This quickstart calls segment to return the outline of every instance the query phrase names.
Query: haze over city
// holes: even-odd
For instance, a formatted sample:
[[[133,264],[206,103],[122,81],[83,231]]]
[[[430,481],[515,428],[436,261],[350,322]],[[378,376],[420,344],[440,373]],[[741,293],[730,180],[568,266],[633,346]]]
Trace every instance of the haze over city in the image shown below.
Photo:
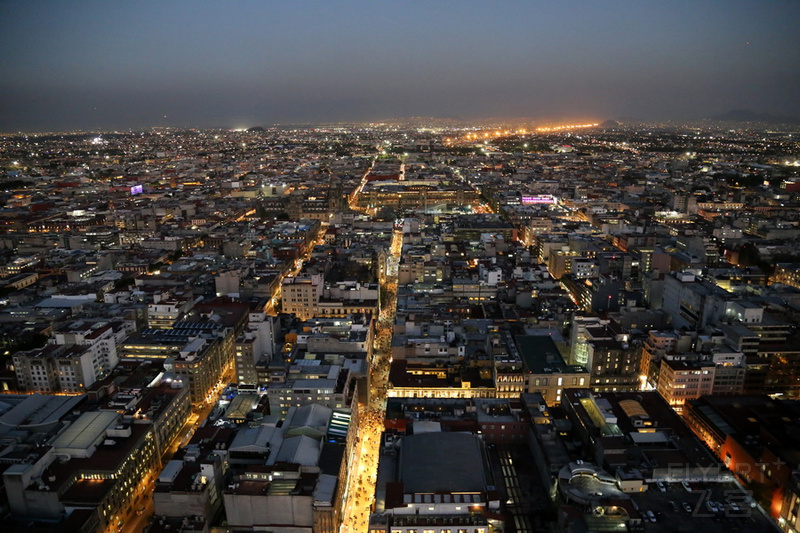
[[[800,15],[798,2],[574,2],[567,5],[541,2],[262,2],[246,1],[116,2],[80,1],[60,3],[10,0],[0,3],[0,64],[5,79],[0,90],[0,131],[49,131],[67,129],[132,129],[156,126],[228,128],[291,122],[358,121],[414,116],[430,116],[466,119],[530,117],[544,120],[663,119],[698,119],[740,108],[784,116],[800,116],[797,96],[800,84],[800,36],[794,26]]]

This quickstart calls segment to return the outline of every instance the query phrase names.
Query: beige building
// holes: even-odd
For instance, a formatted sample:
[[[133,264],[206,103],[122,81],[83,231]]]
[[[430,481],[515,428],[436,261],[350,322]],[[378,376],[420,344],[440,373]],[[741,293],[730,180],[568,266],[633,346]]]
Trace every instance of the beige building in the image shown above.
[[[556,405],[561,403],[563,391],[568,388],[585,387],[589,385],[591,376],[588,370],[583,366],[566,364],[555,343],[549,335],[527,335],[516,337],[515,342],[524,363],[523,371],[524,379],[524,393],[540,393],[548,405]]]
[[[356,381],[349,371],[338,365],[321,365],[308,367],[302,366],[294,367],[288,376],[284,375],[269,384],[267,391],[271,412],[285,416],[292,407],[299,407],[311,404],[319,404],[333,409],[350,408],[356,389]]]
[[[166,329],[171,328],[173,324],[191,310],[194,305],[194,300],[191,298],[181,298],[173,297],[163,300],[157,299],[157,301],[148,305],[147,310],[148,327],[156,329]]]
[[[322,274],[316,274],[308,276],[288,278],[284,279],[281,290],[283,312],[297,315],[302,320],[307,320],[313,317],[338,316],[344,317],[356,313],[374,313],[378,307],[379,288],[377,284],[362,284],[352,281],[333,284],[326,286]]]
[[[108,322],[89,323],[80,320],[59,326],[53,333],[53,341],[59,345],[80,345],[89,347],[93,354],[93,363],[98,380],[105,377],[115,368],[119,360],[117,350],[117,343],[125,339],[127,335],[135,330],[135,326],[133,322],[116,323],[116,327]]]
[[[208,338],[198,337],[192,340],[182,348],[178,355],[165,359],[164,366],[165,370],[172,372],[178,377],[183,379],[188,389],[192,403],[197,404],[208,400],[214,388],[222,378],[224,370],[233,362],[232,354],[224,349],[225,340],[221,337],[212,337]]]
[[[67,346],[61,345],[49,344],[41,348],[15,354],[13,359],[15,372],[20,389],[31,392],[54,393],[66,393],[77,394],[83,392],[97,380],[102,360],[95,350],[88,346],[72,345]]]
[[[513,344],[513,339],[509,333],[502,335],[494,331],[487,339],[487,350],[493,358],[497,396],[499,398],[519,398],[521,394],[525,392],[525,372],[522,359],[516,346],[509,346],[509,342]]]
[[[13,359],[15,372],[19,386],[23,390],[34,392],[65,393],[81,393],[98,380],[108,375],[118,362],[116,343],[119,337],[126,334],[123,327],[117,333],[111,324],[100,322],[93,324],[78,320],[58,327],[54,333],[50,343],[41,348],[16,353]]]
[[[746,371],[744,353],[732,351],[717,351],[710,357],[690,354],[682,360],[675,360],[669,357],[661,359],[657,390],[667,402],[677,410],[681,410],[685,402],[707,394],[721,395],[726,394],[740,394],[744,391]]]
[[[451,277],[451,270],[449,265],[445,261],[439,260],[425,260],[421,259],[416,261],[405,261],[399,266],[398,275],[398,285],[405,285],[411,283],[440,282]]]
[[[695,364],[685,361],[671,360],[666,358],[661,361],[657,390],[666,401],[673,407],[680,407],[687,401],[713,392],[714,378],[716,369],[715,365],[708,363]]]
[[[317,305],[322,295],[324,279],[322,275],[310,275],[312,276],[294,277],[288,277],[284,279],[281,287],[282,307],[283,312],[296,315],[302,320],[306,320],[314,316]]]

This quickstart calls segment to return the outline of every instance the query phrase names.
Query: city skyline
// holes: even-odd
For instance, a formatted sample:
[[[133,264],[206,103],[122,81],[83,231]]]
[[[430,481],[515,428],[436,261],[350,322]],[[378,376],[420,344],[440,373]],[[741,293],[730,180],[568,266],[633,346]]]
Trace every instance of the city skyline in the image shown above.
[[[193,2],[114,4],[87,1],[62,4],[11,1],[0,4],[2,67],[7,79],[0,91],[0,131],[104,130],[159,126],[233,128],[291,122],[360,121],[416,116],[431,116],[469,120],[524,117],[565,120],[643,119],[699,119],[739,108],[788,117],[800,116],[796,95],[800,84],[800,58],[788,51],[799,49],[800,39],[791,27],[800,10],[796,3],[710,2],[699,4],[576,3],[568,7],[519,2],[492,5],[469,2],[407,3],[396,5],[355,2],[319,3]]]
[[[7,0],[0,2],[0,364],[0,500],[4,533],[171,533],[175,532],[376,533],[533,533],[537,531],[672,531],[800,533],[800,67],[797,0],[610,1],[408,1],[142,0],[138,2]]]
[[[170,533],[176,531],[290,531],[316,533],[523,533],[545,530],[673,531],[675,522],[710,533],[737,530],[798,533],[800,490],[800,145],[797,126],[717,123],[634,124],[559,123],[485,128],[421,118],[414,121],[241,129],[155,128],[147,131],[0,135],[0,438],[4,442],[0,497],[5,532]]]

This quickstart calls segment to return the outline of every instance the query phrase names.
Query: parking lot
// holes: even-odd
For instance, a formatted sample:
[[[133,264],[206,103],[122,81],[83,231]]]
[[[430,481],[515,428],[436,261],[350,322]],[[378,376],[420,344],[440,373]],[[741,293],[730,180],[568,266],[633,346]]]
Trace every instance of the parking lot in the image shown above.
[[[663,493],[654,482],[646,492],[630,494],[633,500],[643,515],[645,531],[684,532],[704,531],[702,533],[725,532],[778,532],[777,525],[757,508],[751,507],[752,498],[742,488],[733,482],[724,483],[692,483],[688,492],[680,483],[664,483]],[[656,521],[652,522],[646,518],[647,511],[652,511]]]

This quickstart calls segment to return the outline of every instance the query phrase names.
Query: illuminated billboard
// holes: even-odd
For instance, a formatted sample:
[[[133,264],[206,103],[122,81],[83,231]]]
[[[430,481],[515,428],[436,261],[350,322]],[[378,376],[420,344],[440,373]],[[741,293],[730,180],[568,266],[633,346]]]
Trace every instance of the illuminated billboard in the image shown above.
[[[551,195],[538,195],[536,196],[521,196],[521,204],[556,204],[556,198]]]

